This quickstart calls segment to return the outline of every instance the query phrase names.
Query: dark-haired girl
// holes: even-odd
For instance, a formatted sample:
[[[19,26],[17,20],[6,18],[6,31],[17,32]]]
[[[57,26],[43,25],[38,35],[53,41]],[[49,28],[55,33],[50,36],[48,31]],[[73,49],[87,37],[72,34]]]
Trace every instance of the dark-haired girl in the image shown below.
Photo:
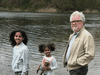
[[[13,72],[14,70],[15,75],[28,75],[29,61],[29,51],[26,45],[27,45],[27,40],[28,40],[26,35],[24,31],[16,30],[18,31],[12,31],[10,35],[10,40],[11,44],[13,47],[13,54],[12,67]]]
[[[39,65],[38,69],[39,69],[39,68],[43,70],[44,70],[44,71],[43,75],[54,75],[54,70],[57,69],[57,62],[55,58],[51,55],[51,51],[55,51],[55,45],[52,43],[48,43],[50,44],[43,44],[39,45],[39,51],[40,53],[44,53],[45,55],[43,58],[42,62],[42,66]],[[47,67],[44,65],[46,61],[49,61],[49,65],[50,63],[49,67]],[[38,71],[37,69],[37,73]]]

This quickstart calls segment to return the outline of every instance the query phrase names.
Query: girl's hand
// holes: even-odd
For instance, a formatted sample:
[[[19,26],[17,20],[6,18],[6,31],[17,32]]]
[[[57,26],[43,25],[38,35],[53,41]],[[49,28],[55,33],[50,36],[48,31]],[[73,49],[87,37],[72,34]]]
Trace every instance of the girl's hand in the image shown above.
[[[47,69],[47,67],[44,67],[43,70],[46,71]]]
[[[48,67],[44,67],[43,69],[44,71],[49,70],[50,70],[52,69]]]

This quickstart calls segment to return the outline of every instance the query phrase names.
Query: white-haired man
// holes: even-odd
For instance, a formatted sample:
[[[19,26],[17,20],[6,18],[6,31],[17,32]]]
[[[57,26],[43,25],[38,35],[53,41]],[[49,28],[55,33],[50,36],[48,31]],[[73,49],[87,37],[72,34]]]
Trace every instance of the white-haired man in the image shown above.
[[[72,13],[70,17],[71,27],[74,33],[70,35],[69,40],[67,46],[67,48],[64,53],[63,58],[63,62],[64,68],[66,65],[69,71],[70,75],[86,75],[88,71],[88,65],[93,59],[95,55],[95,48],[93,36],[86,30],[84,26],[85,22],[85,17],[83,13],[78,11],[76,11]]]

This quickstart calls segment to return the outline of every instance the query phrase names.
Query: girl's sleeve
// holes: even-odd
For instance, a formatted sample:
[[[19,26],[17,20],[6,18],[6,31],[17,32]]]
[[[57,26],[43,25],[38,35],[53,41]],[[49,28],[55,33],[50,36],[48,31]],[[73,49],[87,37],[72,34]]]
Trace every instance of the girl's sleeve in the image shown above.
[[[52,63],[52,66],[50,67],[52,71],[53,70],[57,69],[57,62],[55,58],[54,58],[51,63]]]
[[[23,65],[22,74],[20,75],[26,75],[27,72],[29,68],[29,52],[28,48],[24,50],[22,54]]]

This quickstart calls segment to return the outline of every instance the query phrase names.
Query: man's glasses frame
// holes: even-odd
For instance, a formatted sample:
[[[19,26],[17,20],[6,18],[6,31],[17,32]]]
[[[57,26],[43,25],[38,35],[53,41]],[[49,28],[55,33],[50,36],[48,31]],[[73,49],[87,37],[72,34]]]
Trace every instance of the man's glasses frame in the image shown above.
[[[83,20],[74,20],[76,21],[71,21],[71,23],[77,23]]]

